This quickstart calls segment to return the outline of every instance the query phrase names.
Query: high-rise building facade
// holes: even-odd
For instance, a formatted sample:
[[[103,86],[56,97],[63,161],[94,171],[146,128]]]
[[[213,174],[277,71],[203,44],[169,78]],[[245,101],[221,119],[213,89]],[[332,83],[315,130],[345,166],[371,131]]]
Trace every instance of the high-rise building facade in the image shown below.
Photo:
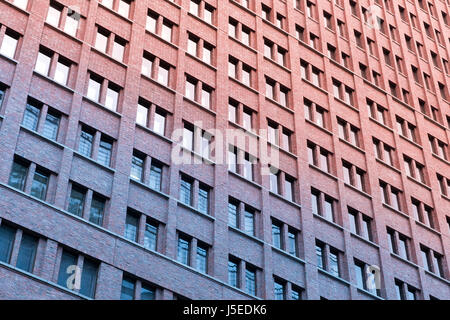
[[[0,299],[450,299],[450,102],[449,89],[450,7],[447,0],[73,0],[0,0]]]

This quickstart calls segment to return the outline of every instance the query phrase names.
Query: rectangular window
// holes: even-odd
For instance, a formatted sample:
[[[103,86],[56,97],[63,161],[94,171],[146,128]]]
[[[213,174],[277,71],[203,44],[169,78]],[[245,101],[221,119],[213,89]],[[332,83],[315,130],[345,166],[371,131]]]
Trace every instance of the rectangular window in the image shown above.
[[[93,134],[90,133],[86,131],[82,130],[81,132],[79,145],[78,150],[78,152],[84,156],[89,157],[91,157],[93,141]]]
[[[35,197],[41,200],[45,201],[46,198],[49,181],[49,176],[48,174],[38,170],[37,169],[34,175],[30,194]]]
[[[80,217],[82,217],[84,208],[85,198],[86,192],[80,188],[73,185],[72,184],[72,188],[70,197],[69,201],[68,210],[69,212]]]
[[[203,273],[207,273],[207,248],[199,245],[197,246],[196,263],[196,269]]]
[[[8,184],[12,187],[18,189],[22,191],[24,191],[26,178],[27,178],[28,170],[28,166],[16,161],[14,161],[11,171],[9,182]]]
[[[181,178],[180,187],[180,201],[185,204],[191,206],[192,204],[192,182],[185,180],[187,179]]]
[[[100,141],[100,143],[98,151],[98,162],[103,165],[109,167],[111,163],[112,149],[112,143],[109,141],[102,138]]]
[[[83,265],[83,267],[81,279],[81,284],[80,293],[91,298],[94,298],[95,294],[96,285],[98,272],[98,264],[90,259],[84,258]]]
[[[30,273],[33,271],[38,243],[38,239],[35,237],[25,233],[23,233],[18,255],[17,260],[16,267]]]
[[[23,119],[22,125],[28,129],[35,131],[37,130],[39,118],[40,116],[40,108],[34,104],[36,104],[36,102],[32,101],[33,102],[28,102],[25,111]]]
[[[138,231],[139,222],[139,218],[135,215],[128,213],[126,217],[125,228],[125,238],[131,241],[135,242],[137,241]]]
[[[125,277],[124,275],[122,282],[121,291],[121,295],[120,300],[134,300],[135,298],[135,281],[128,277]]]
[[[55,115],[48,113],[46,117],[42,134],[45,137],[52,140],[56,141],[57,139],[59,129],[60,121],[60,117],[59,115]]]
[[[247,293],[252,295],[255,296],[256,294],[256,271],[252,269],[247,268],[245,271],[245,279],[246,287],[245,285],[246,291]]]
[[[161,191],[162,171],[162,166],[158,164],[154,163],[152,163],[150,170],[150,184],[149,182],[150,188],[151,188],[158,191]]]
[[[144,238],[144,247],[147,249],[151,250],[156,251],[157,247],[158,226],[152,223],[146,223]]]
[[[177,260],[182,263],[186,265],[189,265],[189,260],[190,246],[190,241],[187,240],[182,238],[183,237],[179,237],[178,242],[178,249]]]
[[[136,155],[133,155],[132,161],[131,172],[130,176],[134,179],[141,182],[143,181],[144,160],[140,157]]]
[[[201,186],[199,187],[198,202],[198,207],[199,211],[205,214],[209,214],[209,189],[205,187]]]
[[[273,246],[279,249],[281,249],[282,243],[281,230],[281,226],[277,224],[273,223],[272,224],[272,242]]]
[[[239,226],[239,222],[238,207],[236,204],[229,202],[228,205],[228,222],[229,226],[236,228],[240,227]]]
[[[228,262],[228,282],[230,286],[237,287],[239,286],[239,278],[238,267],[238,263],[230,260]]]
[[[15,238],[16,230],[6,225],[2,224],[1,226],[0,224],[0,261],[7,263],[11,262],[10,261],[13,246]]]
[[[255,236],[255,230],[254,221],[255,217],[254,213],[249,211],[250,210],[245,209],[244,221],[244,225],[245,229],[244,232],[249,235],[254,236]]]
[[[105,207],[105,200],[102,198],[96,195],[95,194],[92,198],[90,213],[89,221],[100,226],[102,226]]]

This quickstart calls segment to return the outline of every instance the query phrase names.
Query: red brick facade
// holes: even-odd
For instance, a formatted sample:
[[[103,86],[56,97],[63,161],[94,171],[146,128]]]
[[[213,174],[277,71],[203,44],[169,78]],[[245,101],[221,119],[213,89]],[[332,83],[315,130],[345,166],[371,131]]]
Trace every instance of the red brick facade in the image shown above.
[[[16,234],[7,261],[0,262],[0,299],[83,299],[87,297],[57,284],[63,250],[75,251],[80,268],[93,260],[98,265],[94,299],[120,299],[123,273],[136,280],[136,293],[144,282],[154,287],[156,299],[274,299],[275,282],[281,285],[283,298],[322,299],[396,299],[399,291],[402,298],[449,299],[450,231],[450,117],[449,74],[450,8],[447,0],[354,1],[344,0],[198,0],[140,0],[124,1],[66,0],[0,0],[0,207],[0,225],[12,226]],[[188,123],[205,130],[238,130],[251,142],[260,141],[279,156],[276,190],[265,173],[258,149],[256,154],[245,145],[236,155],[241,161],[249,154],[259,159],[253,167],[253,182],[245,178],[245,164],[239,164],[236,174],[220,161],[209,161],[197,152],[188,155],[204,163],[177,165],[171,152],[179,143],[171,133]],[[17,262],[24,233],[39,237],[34,263],[29,273],[20,269]],[[356,265],[379,267],[380,286],[377,294],[365,285],[366,272],[359,281]],[[81,217],[69,213],[69,199],[75,185],[87,192]],[[28,170],[22,191],[10,185],[13,162],[25,163]],[[40,200],[31,195],[37,171],[49,177],[45,198]],[[101,226],[88,220],[95,196],[106,201]],[[32,97],[39,107],[38,122],[33,130],[25,123],[25,108]],[[189,267],[177,261],[179,237],[189,239]],[[150,221],[158,227],[156,250],[146,248],[146,225]],[[128,212],[138,219],[135,243],[124,237]],[[142,182],[130,178],[133,154],[144,160]],[[81,130],[92,132],[91,159],[80,151]],[[46,124],[49,114],[57,114],[60,120],[56,139],[49,139]],[[180,202],[180,183],[183,176],[191,183],[191,205]],[[110,166],[98,163],[104,140],[113,145]],[[162,166],[161,190],[151,187],[151,164]],[[197,271],[198,247],[207,249],[207,273]],[[49,57],[47,75],[35,70],[39,51]],[[229,284],[229,260],[237,263],[238,289]],[[148,118],[144,125],[136,123],[138,104],[148,105]],[[88,94],[90,77],[100,83],[98,102]],[[237,205],[239,224],[230,227],[229,202]],[[256,274],[256,295],[248,293],[248,269]],[[208,211],[200,210],[200,190],[209,190]],[[165,115],[165,130],[161,136],[155,128],[156,114]],[[254,235],[249,235],[245,211],[253,211]],[[276,141],[266,142],[268,126],[277,128]],[[57,81],[65,65],[70,67],[65,86]],[[216,133],[213,141],[228,154],[228,141],[221,141]],[[114,92],[119,92],[116,110],[107,107]],[[79,20],[77,30],[71,30],[67,21],[71,16]],[[148,74],[143,74],[143,57],[152,62]],[[107,37],[104,49],[99,48],[98,31]],[[272,232],[280,228],[280,249]],[[18,42],[11,55],[7,41]],[[192,102],[187,81],[194,84]],[[49,13],[50,4],[60,14]]]

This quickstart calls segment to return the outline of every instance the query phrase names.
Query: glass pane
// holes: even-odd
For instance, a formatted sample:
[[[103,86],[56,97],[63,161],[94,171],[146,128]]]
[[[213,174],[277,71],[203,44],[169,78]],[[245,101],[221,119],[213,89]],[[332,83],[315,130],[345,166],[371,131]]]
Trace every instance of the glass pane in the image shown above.
[[[238,286],[238,265],[235,263],[231,261],[229,261],[228,264],[228,279],[229,285],[236,287]]]
[[[179,238],[178,243],[178,256],[177,254],[178,261],[184,264],[188,265],[189,263],[189,249],[190,245],[189,242],[183,239]]]
[[[237,206],[231,203],[229,203],[228,206],[228,224],[233,227],[236,228],[238,228],[239,223],[238,222],[238,215]]]
[[[0,48],[0,53],[12,59],[14,58],[18,41],[18,40],[12,37],[7,34],[5,34],[3,39],[2,44]]]
[[[136,123],[143,126],[147,126],[148,112],[148,108],[140,104],[138,104],[137,111]]]
[[[84,192],[80,190],[75,187],[72,187],[71,194],[69,201],[68,211],[71,213],[80,217],[82,217],[83,213],[85,197],[85,192]]]
[[[45,200],[47,192],[48,184],[49,180],[49,176],[45,174],[39,172],[35,172],[32,185],[31,188],[31,192],[30,194],[35,197],[42,200]]]
[[[98,153],[98,161],[99,163],[109,167],[110,166],[112,150],[112,143],[102,140],[100,143]]]
[[[164,135],[165,133],[165,124],[166,120],[165,116],[160,114],[156,112],[155,115],[154,122],[154,126],[153,130],[157,133],[161,135]]]
[[[108,88],[106,92],[105,107],[114,111],[118,110],[117,109],[118,102],[119,96],[119,92],[110,88]]]
[[[144,161],[141,159],[133,155],[132,164],[130,177],[134,179],[142,182],[143,173],[143,169]]]
[[[162,169],[162,168],[152,164],[150,171],[150,187],[155,190],[160,191],[161,189]]]
[[[122,283],[121,291],[121,295],[120,300],[134,300],[135,294],[134,296],[135,290],[135,281],[127,277],[124,277]]]
[[[246,287],[246,292],[252,295],[256,295],[256,273],[253,271],[247,269],[245,273]]]
[[[200,272],[205,273],[207,272],[207,251],[206,249],[201,247],[197,247],[197,268]]]
[[[63,251],[61,258],[59,273],[58,278],[58,284],[71,290],[75,289],[76,279],[70,276],[75,275],[75,268],[77,265],[77,256],[73,254],[66,251]]]
[[[25,127],[31,130],[36,131],[37,129],[40,113],[40,109],[30,104],[27,104],[22,124]]]
[[[56,140],[57,138],[58,131],[59,127],[60,119],[58,116],[54,116],[50,114],[47,114],[42,134],[47,138],[52,140]]]
[[[103,216],[104,212],[105,202],[104,200],[94,196],[92,200],[90,212],[90,216],[89,221],[96,224],[101,226],[103,221]]]
[[[85,258],[83,264],[83,268],[81,280],[81,286],[80,293],[84,295],[89,297],[94,298],[96,286],[98,269],[98,264],[93,261],[89,260]]]
[[[131,241],[137,241],[138,229],[139,219],[135,216],[129,214],[128,213],[126,217],[125,234],[125,238]]]
[[[76,36],[78,28],[79,21],[77,18],[77,17],[79,14],[75,12],[72,12],[73,16],[69,15],[66,17],[66,22],[64,27],[64,31],[70,35],[72,36]]]
[[[254,226],[254,214],[250,212],[246,211],[245,214],[244,221],[245,233],[250,234],[248,235],[254,236],[254,231],[255,233]]]
[[[19,251],[17,261],[16,267],[23,270],[28,272],[32,272],[33,270],[38,242],[38,238],[34,237],[27,234],[23,234]]]
[[[272,225],[272,238],[273,246],[281,249],[281,231],[280,227],[276,225]]]
[[[58,62],[56,68],[54,78],[55,81],[63,85],[65,85],[67,84],[70,68],[70,67],[62,63]]]
[[[0,261],[7,263],[9,263],[10,262],[11,254],[15,237],[16,231],[16,230],[8,226],[4,225],[0,225]]]
[[[156,251],[158,227],[147,223],[146,226],[144,237],[144,247],[150,250]]]
[[[108,37],[105,35],[99,32],[97,32],[95,44],[95,48],[102,52],[106,52]]]
[[[48,56],[40,52],[39,51],[38,56],[36,61],[35,70],[35,71],[46,76],[48,75],[49,70],[51,61],[51,57]]]
[[[87,95],[88,98],[94,101],[99,101],[100,91],[101,84],[98,82],[92,79],[89,79]]]
[[[155,289],[146,284],[142,284],[141,291],[141,295],[140,299],[143,300],[155,300]]]
[[[25,186],[25,182],[27,177],[28,171],[28,167],[25,166],[16,162],[14,162],[12,167],[11,174],[9,180],[9,185],[12,187],[23,191]]]

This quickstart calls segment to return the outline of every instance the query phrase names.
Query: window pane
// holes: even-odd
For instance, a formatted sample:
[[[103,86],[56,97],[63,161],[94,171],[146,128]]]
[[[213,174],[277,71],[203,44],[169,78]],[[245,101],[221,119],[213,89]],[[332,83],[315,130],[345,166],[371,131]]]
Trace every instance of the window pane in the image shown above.
[[[2,44],[0,48],[0,53],[12,59],[14,58],[18,41],[18,40],[14,38],[7,34],[5,34],[3,39]]]
[[[82,217],[83,213],[85,198],[85,192],[84,192],[73,186],[72,187],[71,194],[70,196],[68,210],[71,213],[80,217]]]
[[[228,223],[231,227],[238,228],[239,223],[238,222],[238,210],[236,205],[232,203],[229,203],[228,206]]]
[[[37,129],[40,113],[40,109],[30,104],[27,104],[25,111],[23,120],[22,125],[27,128],[31,130],[36,131]]]
[[[93,223],[101,226],[103,222],[103,217],[105,206],[105,200],[102,199],[97,196],[93,196],[91,205],[89,221]]]
[[[288,250],[289,254],[296,256],[297,254],[297,239],[296,234],[289,232],[288,235]]]
[[[69,15],[66,18],[66,22],[64,27],[64,31],[67,33],[72,36],[76,36],[76,35],[78,28],[79,21],[77,17],[79,14],[75,12],[72,13],[73,16]]]
[[[155,115],[154,122],[154,126],[153,130],[157,133],[161,135],[164,135],[165,133],[165,124],[166,120],[165,116],[156,112]]]
[[[145,284],[142,284],[141,290],[141,294],[140,299],[143,300],[155,300],[155,289]]]
[[[274,292],[275,300],[284,300],[285,296],[284,295],[284,285],[280,283],[276,282],[274,284]]]
[[[71,276],[75,274],[75,269],[74,269],[77,265],[77,256],[73,254],[66,251],[63,251],[61,258],[59,273],[58,278],[58,284],[62,286],[71,290],[73,290],[76,283],[76,279],[71,281],[68,281]]]
[[[203,248],[199,246],[198,248],[197,246],[197,268],[200,272],[205,273],[207,273],[207,249]]]
[[[229,285],[233,286],[234,287],[238,287],[238,265],[235,263],[231,261],[229,261],[228,264],[228,279]]]
[[[119,92],[113,89],[109,88],[107,88],[106,95],[105,103],[105,107],[114,111],[118,110],[117,109],[118,102],[119,96]]]
[[[336,275],[334,276],[339,276],[339,264],[338,257],[337,253],[331,252],[330,251],[329,257],[329,261],[330,267],[329,265],[330,270],[329,270],[331,274]]]
[[[191,193],[192,185],[190,182],[183,180],[181,180],[180,193],[180,201],[187,205],[191,205]]]
[[[281,230],[280,226],[272,224],[272,238],[273,246],[275,246],[277,248],[281,249]]]
[[[83,264],[83,268],[81,280],[81,286],[80,293],[84,295],[89,297],[94,298],[96,286],[98,269],[98,264],[93,261],[90,260],[85,258]]]
[[[254,271],[250,270],[247,269],[245,273],[246,287],[246,292],[252,295],[256,295],[256,274]]]
[[[39,52],[38,55],[36,62],[35,69],[35,71],[46,76],[48,75],[49,70],[51,61],[51,57]]]
[[[98,82],[92,79],[89,79],[87,95],[88,98],[94,101],[99,101],[100,91],[101,84]]]
[[[32,272],[33,270],[38,242],[37,238],[24,233],[22,237],[21,243],[18,255],[16,267],[23,270],[28,272]]]
[[[147,249],[151,250],[156,251],[158,227],[147,223],[146,226],[144,237],[144,247]]]
[[[16,230],[8,226],[4,225],[0,225],[0,261],[7,263],[9,263],[10,262],[11,254],[15,237],[16,231]]]
[[[184,264],[188,265],[189,263],[189,255],[190,243],[187,241],[181,238],[179,238],[178,243],[178,261]]]
[[[47,138],[56,141],[58,133],[59,125],[60,121],[60,117],[52,115],[48,113],[47,115],[42,134]]]
[[[95,48],[102,52],[106,52],[108,37],[105,35],[99,32],[97,32],[95,44]]]
[[[244,221],[245,233],[249,234],[249,235],[253,236],[255,235],[254,224],[254,214],[246,210],[245,213]]]
[[[48,188],[49,176],[46,174],[36,171],[34,175],[33,182],[31,188],[31,195],[39,199],[44,200],[46,199],[47,189]]]
[[[131,173],[130,176],[134,179],[142,182],[143,174],[143,170],[144,160],[140,159],[139,157],[133,156],[132,161]]]
[[[120,300],[134,300],[135,294],[135,281],[127,277],[123,277],[121,291],[121,295]]]
[[[159,66],[158,73],[158,82],[166,86],[169,84],[169,68],[166,68],[162,66]]]
[[[125,238],[131,241],[137,242],[138,229],[139,221],[138,217],[135,216],[130,214],[127,214],[126,218],[125,231]]]
[[[209,214],[209,191],[205,189],[201,188],[199,190],[198,207],[199,211],[205,214]]]
[[[112,143],[102,140],[100,142],[98,153],[98,162],[103,165],[108,167],[110,166],[112,150]]]
[[[140,104],[138,104],[137,111],[136,123],[143,126],[147,126],[148,112],[149,111],[148,108]]]
[[[161,189],[162,169],[163,168],[153,164],[152,165],[150,171],[150,186],[152,189],[160,191]]]
[[[63,85],[65,85],[67,84],[70,68],[70,67],[60,62],[57,62],[56,70],[55,71],[54,80],[59,83]]]
[[[25,183],[28,172],[28,167],[16,162],[14,162],[12,168],[9,180],[9,185],[12,187],[23,191],[25,186]]]
[[[162,25],[161,37],[165,40],[169,42],[171,42],[172,38],[172,30],[171,26],[169,26],[165,24]]]

